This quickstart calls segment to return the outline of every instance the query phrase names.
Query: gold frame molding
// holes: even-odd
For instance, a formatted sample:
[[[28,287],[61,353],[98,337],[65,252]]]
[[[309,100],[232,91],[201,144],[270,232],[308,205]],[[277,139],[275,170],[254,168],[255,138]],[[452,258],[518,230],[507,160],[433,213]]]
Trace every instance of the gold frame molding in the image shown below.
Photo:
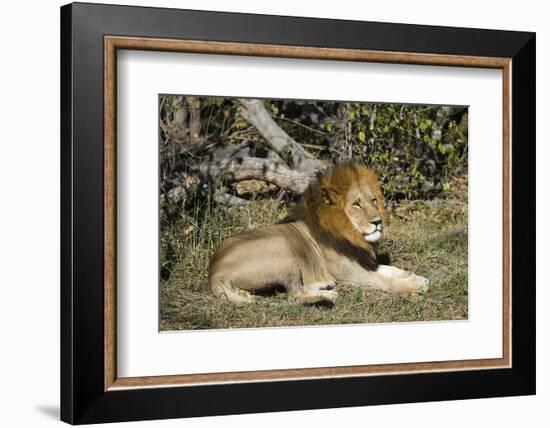
[[[275,45],[163,39],[111,36],[104,36],[104,390],[133,388],[175,386],[280,380],[291,380],[311,378],[326,378],[430,372],[507,368],[511,367],[511,209],[512,180],[511,159],[511,58],[427,54]],[[116,65],[118,49],[272,57],[409,64],[502,69],[503,87],[503,300],[503,321],[502,325],[503,343],[502,358],[412,363],[274,370],[121,378],[117,377],[116,358],[116,179]]]

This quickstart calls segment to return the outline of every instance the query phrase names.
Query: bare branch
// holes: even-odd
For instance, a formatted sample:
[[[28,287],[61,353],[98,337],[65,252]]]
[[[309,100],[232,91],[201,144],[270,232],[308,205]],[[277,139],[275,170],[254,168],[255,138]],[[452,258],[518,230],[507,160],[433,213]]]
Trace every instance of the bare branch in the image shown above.
[[[239,111],[242,117],[255,127],[265,140],[271,149],[284,159],[289,159],[291,167],[304,171],[307,170],[321,170],[325,168],[325,163],[316,158],[305,150],[283,130],[278,126],[264,106],[262,100],[252,99],[240,99],[238,100],[242,107]]]
[[[230,194],[218,191],[215,191],[213,195],[213,200],[218,203],[224,205],[235,207],[243,208],[249,206],[249,201]]]
[[[189,142],[191,147],[198,142],[200,135],[201,124],[200,119],[200,99],[196,97],[187,97],[187,104],[189,108]]]
[[[308,130],[315,133],[323,135],[326,135],[327,133],[323,131],[313,128],[298,121],[281,116],[282,117],[278,117],[278,119],[289,122]],[[300,143],[301,145],[305,147],[306,145],[302,143]]]
[[[297,194],[303,193],[309,184],[315,179],[314,171],[304,172],[294,170],[282,163],[269,160],[264,158],[244,157],[239,157],[226,162],[203,163],[198,167],[201,173],[207,176],[217,179],[223,176],[228,178],[233,181],[239,181],[253,179],[262,180]]]

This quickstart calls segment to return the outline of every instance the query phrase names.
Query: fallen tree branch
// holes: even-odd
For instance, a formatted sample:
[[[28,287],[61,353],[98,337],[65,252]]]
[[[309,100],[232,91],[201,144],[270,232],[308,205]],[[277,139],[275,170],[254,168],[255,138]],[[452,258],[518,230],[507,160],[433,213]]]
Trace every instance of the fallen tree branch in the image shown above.
[[[213,200],[218,203],[224,205],[241,208],[247,207],[249,205],[249,201],[230,194],[218,191],[215,191],[213,195]]]
[[[218,162],[204,163],[197,167],[203,175],[217,180],[224,176],[233,181],[239,181],[253,179],[262,180],[274,184],[279,187],[297,194],[303,193],[311,182],[315,180],[315,175],[312,171],[308,172],[303,172],[294,170],[282,163],[269,160],[264,158],[246,157],[240,157],[224,162]]]
[[[262,100],[252,99],[237,99],[242,106],[239,111],[242,117],[248,122],[255,127],[265,140],[269,147],[278,154],[281,158],[289,160],[290,166],[301,171],[312,170],[316,171],[323,170],[326,166],[324,162],[316,158],[305,150],[283,130],[278,126],[264,106]]]

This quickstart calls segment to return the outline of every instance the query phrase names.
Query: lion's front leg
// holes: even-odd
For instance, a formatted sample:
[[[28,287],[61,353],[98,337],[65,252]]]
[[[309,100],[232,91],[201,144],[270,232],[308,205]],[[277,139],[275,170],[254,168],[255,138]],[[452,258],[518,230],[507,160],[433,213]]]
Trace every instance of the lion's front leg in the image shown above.
[[[384,265],[380,265],[374,270],[365,269],[361,265],[355,264],[348,264],[345,268],[337,277],[338,281],[359,287],[363,287],[401,295],[422,293],[428,289],[429,281],[425,278],[392,266]]]
[[[428,279],[410,272],[403,270],[393,266],[383,265],[379,265],[377,269],[374,273],[381,276],[381,282],[388,291],[400,294],[415,294],[422,293],[428,290],[429,285],[429,281]]]

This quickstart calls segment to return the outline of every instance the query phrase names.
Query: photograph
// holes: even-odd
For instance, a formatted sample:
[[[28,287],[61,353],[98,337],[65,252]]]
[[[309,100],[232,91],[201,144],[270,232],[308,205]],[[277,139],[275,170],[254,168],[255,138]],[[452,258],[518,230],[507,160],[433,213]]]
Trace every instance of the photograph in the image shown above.
[[[159,126],[159,331],[171,331],[461,320],[468,320],[468,105],[424,105],[333,100],[263,99],[161,93],[158,98]]]

